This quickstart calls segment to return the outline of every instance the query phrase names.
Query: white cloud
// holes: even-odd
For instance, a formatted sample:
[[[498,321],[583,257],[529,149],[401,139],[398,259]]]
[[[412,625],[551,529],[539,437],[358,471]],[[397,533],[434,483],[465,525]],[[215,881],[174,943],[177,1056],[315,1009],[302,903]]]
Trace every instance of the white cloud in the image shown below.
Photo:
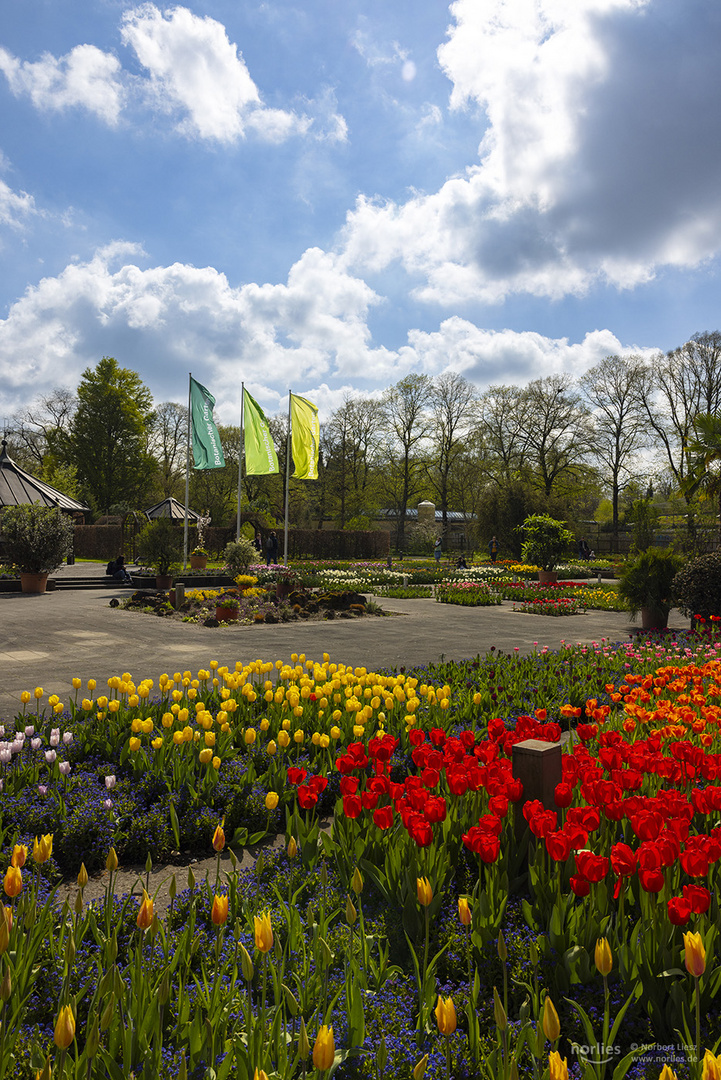
[[[415,297],[446,306],[470,302],[500,303],[510,294],[525,293],[557,299],[569,294],[581,295],[597,284],[626,289],[651,280],[660,266],[693,267],[721,250],[721,115],[713,104],[721,92],[721,72],[709,44],[717,35],[716,15],[705,0],[689,0],[681,16],[671,0],[455,0],[448,40],[438,50],[440,64],[452,83],[450,106],[479,125],[479,161],[432,192],[396,204],[360,197],[344,228],[345,266],[358,272],[377,272],[397,261],[415,282]]]
[[[410,330],[407,344],[396,351],[373,346],[367,317],[379,298],[366,283],[342,271],[335,256],[310,248],[292,268],[285,284],[248,284],[236,289],[213,267],[198,268],[181,263],[142,269],[143,251],[135,245],[116,242],[97,252],[91,260],[70,265],[56,277],[46,277],[13,304],[5,320],[0,320],[0,378],[9,410],[24,404],[34,396],[37,386],[76,385],[84,367],[94,366],[103,355],[114,355],[120,363],[141,372],[158,400],[184,399],[186,371],[192,370],[214,390],[220,419],[235,423],[240,380],[265,389],[259,395],[268,408],[283,408],[288,387],[310,394],[314,387],[325,409],[333,408],[351,387],[357,392],[365,381],[375,393],[412,371],[458,371],[482,388],[497,382],[523,383],[541,373],[567,372],[578,376],[606,355],[631,351],[650,355],[655,351],[622,344],[609,330],[594,331],[577,343],[529,332],[487,331],[455,315],[441,323],[437,331]]]
[[[400,363],[409,370],[420,370],[432,375],[448,371],[459,372],[482,389],[494,384],[505,383],[523,385],[540,375],[568,374],[578,377],[608,355],[633,352],[651,358],[658,350],[625,345],[609,330],[594,331],[586,334],[582,342],[570,343],[567,338],[553,339],[534,332],[518,332],[508,329],[493,331],[482,329],[467,320],[454,316],[442,322],[437,332],[429,333],[413,329],[409,334],[409,346],[398,351]]]
[[[37,108],[44,111],[61,111],[80,106],[95,114],[108,124],[114,125],[118,122],[123,100],[123,91],[120,79],[120,64],[116,57],[88,44],[75,46],[66,56],[58,58],[46,53],[36,62],[20,61],[5,49],[0,47],[0,70],[5,74],[13,94],[18,97],[28,96]]]
[[[0,180],[0,225],[19,227],[26,221],[28,217],[36,213],[34,198],[25,192],[14,192],[4,181]]]
[[[281,142],[292,134],[307,132],[310,122],[308,118],[263,105],[260,94],[236,45],[230,42],[223,25],[210,17],[199,17],[181,6],[162,13],[151,3],[124,13],[122,40],[133,48],[140,62],[150,74],[149,86],[155,101],[161,109],[180,112],[183,117],[179,126],[184,133],[229,144],[245,136],[249,129],[270,142]]]
[[[342,272],[333,256],[312,248],[292,267],[286,284],[231,287],[224,275],[212,267],[198,268],[182,264],[142,269],[137,261],[143,252],[135,245],[115,243],[97,252],[92,260],[69,265],[60,275],[43,279],[12,305],[6,319],[0,322],[0,379],[9,397],[20,403],[30,398],[39,379],[44,385],[75,385],[83,369],[107,353],[143,373],[160,397],[183,395],[176,372],[194,369],[200,364],[214,375],[214,394],[231,412],[236,407],[238,382],[243,378],[267,381],[271,374],[275,386],[296,386],[333,374],[348,377],[390,371],[396,355],[371,347],[366,315],[377,297],[365,283]]]

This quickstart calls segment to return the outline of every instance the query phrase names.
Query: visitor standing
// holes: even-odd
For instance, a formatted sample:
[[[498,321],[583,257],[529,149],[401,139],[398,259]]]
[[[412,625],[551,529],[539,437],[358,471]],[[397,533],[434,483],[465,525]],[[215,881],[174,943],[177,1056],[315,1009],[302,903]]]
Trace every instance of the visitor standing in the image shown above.
[[[276,566],[278,561],[278,539],[275,531],[271,531],[266,542],[266,564],[270,566],[271,560]]]
[[[495,534],[491,539],[488,546],[489,553],[492,564],[495,564],[498,552],[498,544]]]
[[[434,550],[434,556],[437,563],[440,562],[442,546],[442,542],[440,538],[438,538],[435,543]]]

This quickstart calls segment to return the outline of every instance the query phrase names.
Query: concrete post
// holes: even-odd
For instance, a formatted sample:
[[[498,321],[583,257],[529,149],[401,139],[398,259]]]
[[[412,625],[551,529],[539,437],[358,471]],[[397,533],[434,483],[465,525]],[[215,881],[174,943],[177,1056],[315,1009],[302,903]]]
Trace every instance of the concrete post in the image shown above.
[[[176,583],[174,587],[175,591],[175,605],[176,610],[182,606],[185,600],[185,583]]]

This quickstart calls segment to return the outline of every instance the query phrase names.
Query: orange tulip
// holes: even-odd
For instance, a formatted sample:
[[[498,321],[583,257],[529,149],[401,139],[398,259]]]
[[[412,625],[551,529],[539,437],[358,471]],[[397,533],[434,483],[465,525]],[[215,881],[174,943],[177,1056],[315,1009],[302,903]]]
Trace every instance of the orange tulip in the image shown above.
[[[706,965],[706,957],[705,948],[700,933],[685,932],[684,937],[685,961],[687,969],[694,977],[698,978],[704,973]]]
[[[24,845],[16,844],[13,849],[11,860],[11,865],[18,868],[22,868],[25,864],[28,853],[28,848]]]
[[[212,845],[215,851],[219,853],[225,848],[225,835],[223,827],[224,823],[224,818],[223,821],[217,826],[212,839]]]
[[[23,886],[22,875],[21,870],[17,867],[11,865],[8,869],[5,875],[3,884],[4,890],[8,897],[13,898],[17,897],[21,891]]]
[[[145,931],[150,927],[153,921],[154,910],[153,907],[153,901],[148,895],[145,889],[143,889],[143,899],[136,920],[138,928]]]

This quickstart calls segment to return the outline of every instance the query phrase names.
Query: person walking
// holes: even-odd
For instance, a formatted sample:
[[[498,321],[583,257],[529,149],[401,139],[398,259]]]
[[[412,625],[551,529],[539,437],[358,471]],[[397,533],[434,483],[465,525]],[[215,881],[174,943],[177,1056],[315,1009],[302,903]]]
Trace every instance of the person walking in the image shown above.
[[[440,537],[435,541],[434,552],[434,556],[437,563],[440,563],[442,547],[442,542]]]
[[[495,564],[498,552],[498,544],[495,534],[491,539],[488,546],[489,553],[492,564]]]

